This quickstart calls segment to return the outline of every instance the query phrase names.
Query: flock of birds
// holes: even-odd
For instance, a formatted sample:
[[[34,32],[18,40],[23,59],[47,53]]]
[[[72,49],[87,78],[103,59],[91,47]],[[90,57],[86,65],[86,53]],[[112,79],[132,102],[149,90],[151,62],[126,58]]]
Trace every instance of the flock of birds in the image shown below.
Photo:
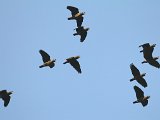
[[[85,28],[82,26],[83,20],[84,19],[83,16],[85,13],[86,12],[79,12],[78,8],[71,6],[67,6],[67,9],[71,11],[72,16],[67,19],[70,20],[76,20],[77,26],[78,27],[73,30],[76,30],[76,33],[72,34],[75,35],[73,36],[80,35],[80,42],[82,42],[86,39],[87,33],[87,32],[89,29],[90,28]],[[151,45],[148,43],[138,46],[143,48],[144,49],[139,52],[143,52],[143,55],[145,59],[146,60],[141,63],[148,63],[153,66],[157,68],[160,68],[160,65],[157,60],[159,58],[157,57],[153,57],[152,55],[154,48],[157,45],[155,44]],[[133,63],[129,65],[132,73],[134,77],[131,79],[129,80],[131,81],[135,80],[144,87],[147,87],[147,83],[145,79],[143,77],[147,74],[145,73],[141,74],[140,72]],[[48,53],[47,53],[43,50],[39,50],[40,55],[41,54],[43,62],[43,64],[38,67],[40,68],[47,67],[53,68],[55,65],[56,59],[51,59]],[[144,96],[144,93],[139,87],[135,86],[134,85],[134,89],[136,93],[137,100],[132,103],[136,104],[134,103],[140,103],[144,106],[146,106],[148,103],[148,98],[149,100],[150,96]],[[73,57],[67,58],[65,62],[62,64],[70,63],[73,67],[78,73],[82,73],[80,65],[78,61],[76,60],[80,58],[80,56],[75,56]],[[0,99],[1,97],[4,102],[4,106],[6,107],[9,104],[11,96],[10,98],[10,95],[14,92],[12,91],[3,90],[1,91],[0,92]]]
[[[90,28],[85,28],[82,26],[83,20],[84,19],[83,16],[85,13],[86,12],[79,12],[79,9],[75,7],[71,6],[67,6],[67,9],[71,11],[71,15],[73,15],[67,19],[70,20],[76,20],[77,24],[77,28],[73,29],[76,30],[76,33],[72,34],[75,35],[73,36],[80,35],[80,42],[82,42],[86,39],[87,33],[87,32],[89,29]],[[39,66],[39,68],[48,67],[53,68],[55,65],[56,59],[51,59],[49,54],[43,50],[39,50],[40,55],[41,54],[43,62],[43,64]],[[66,59],[66,61],[62,64],[70,63],[73,67],[78,73],[82,73],[80,65],[78,61],[76,60],[80,58],[80,56],[73,56],[75,57],[70,57]],[[4,107],[7,107],[10,101],[11,96],[10,96],[13,92],[14,91],[1,90],[0,93],[0,97],[4,102]]]
[[[145,44],[138,46],[143,48],[144,49],[139,52],[143,52],[143,56],[145,59],[142,63],[142,64],[144,63],[148,63],[153,66],[157,68],[160,68],[160,63],[157,61],[158,57],[153,57],[152,53],[153,53],[154,48],[156,45],[157,44],[150,45],[149,43],[145,43]],[[132,62],[130,65],[130,68],[133,76],[133,78],[129,80],[131,81],[135,80],[145,88],[146,86],[147,88],[147,83],[145,79],[143,77],[147,74],[145,73],[141,74],[139,70],[137,68]],[[134,89],[136,94],[137,100],[133,102],[133,104],[137,103],[141,103],[143,107],[147,105],[148,103],[148,98],[149,100],[150,96],[144,96],[144,92],[137,86],[134,86]]]

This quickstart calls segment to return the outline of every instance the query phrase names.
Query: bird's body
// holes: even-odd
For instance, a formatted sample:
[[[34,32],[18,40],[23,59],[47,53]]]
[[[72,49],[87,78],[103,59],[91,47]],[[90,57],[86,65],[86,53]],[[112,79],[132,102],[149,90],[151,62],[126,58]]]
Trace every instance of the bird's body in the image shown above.
[[[144,87],[147,87],[147,83],[145,79],[143,78],[146,74],[147,73],[140,74],[140,72],[133,63],[131,65],[130,63],[130,67],[132,74],[134,77],[131,79],[129,80],[131,81],[135,80]]]
[[[79,27],[82,25],[83,19],[83,15],[86,13],[82,12],[79,12],[78,8],[71,6],[67,6],[67,9],[71,11],[72,16],[67,19],[70,20],[76,20],[78,28]]]
[[[1,91],[0,92],[0,97],[4,102],[4,107],[7,107],[10,101],[10,97],[11,99],[10,95],[12,94],[12,91],[8,92],[6,91],[8,90],[3,90]]]
[[[81,73],[81,70],[79,62],[76,60],[80,58],[80,56],[74,56],[76,57],[71,57],[66,59],[66,60],[63,64],[69,63],[76,69],[78,73]]]
[[[81,36],[80,41],[81,42],[83,42],[85,39],[87,35],[87,30],[88,32],[89,28],[85,28],[82,26],[80,27],[79,27],[75,29],[76,31],[77,32],[72,35],[76,36],[74,35],[80,35]]]
[[[144,92],[139,88],[140,87],[134,86],[134,89],[136,93],[137,100],[133,102],[133,104],[137,103],[141,103],[143,107],[147,105],[148,103],[148,98],[149,100],[150,96],[144,96]]]
[[[45,67],[48,66],[51,68],[52,68],[56,65],[55,64],[56,59],[51,60],[50,57],[45,51],[41,50],[38,52],[41,54],[43,62],[44,62],[44,64],[39,66],[39,68]]]

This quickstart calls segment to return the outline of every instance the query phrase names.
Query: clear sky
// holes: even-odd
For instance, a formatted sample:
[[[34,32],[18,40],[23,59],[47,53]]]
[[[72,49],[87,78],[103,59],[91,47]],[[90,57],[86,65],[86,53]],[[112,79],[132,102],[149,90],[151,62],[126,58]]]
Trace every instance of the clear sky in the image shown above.
[[[6,89],[14,92],[8,107],[4,108],[2,100],[0,100],[0,119],[3,120],[138,120],[142,119],[149,120],[156,120],[160,119],[160,84],[159,69],[153,67],[147,64],[142,65],[143,57],[138,46],[146,42],[157,44],[154,52],[154,56],[160,56],[160,6],[160,0],[149,0],[0,0],[0,53],[1,57],[0,62],[0,71],[1,75],[0,84],[0,90]],[[86,12],[84,19],[83,26],[91,28],[86,39],[83,43],[79,43],[79,36],[73,36],[73,30],[76,26],[75,21],[68,21],[67,18],[71,15],[70,11],[66,9],[67,4],[78,7],[82,12]],[[129,66],[133,62],[142,73],[147,72],[145,78],[149,86],[145,89],[135,81],[130,83],[129,80],[132,76]],[[136,98],[133,88],[134,84],[138,86],[144,91],[145,95],[151,95],[148,106],[144,107],[140,104],[131,104]],[[57,59],[54,69],[46,68],[38,68],[43,63],[39,51],[41,49],[45,50],[53,58]],[[78,74],[69,64],[62,65],[66,58],[77,55],[81,55],[79,61],[81,65],[82,74]]]

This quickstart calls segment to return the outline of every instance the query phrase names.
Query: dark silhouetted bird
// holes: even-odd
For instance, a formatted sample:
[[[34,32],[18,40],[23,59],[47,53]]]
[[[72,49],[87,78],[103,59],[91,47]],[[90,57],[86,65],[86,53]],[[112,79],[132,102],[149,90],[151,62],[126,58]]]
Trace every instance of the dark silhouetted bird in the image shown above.
[[[63,64],[69,63],[76,69],[78,73],[81,73],[81,70],[79,62],[76,60],[80,58],[80,56],[74,56],[76,57],[71,57],[66,59],[66,60]]]
[[[7,90],[4,90],[0,91],[0,99],[1,97],[4,102],[4,107],[7,107],[10,101],[10,97],[11,99],[10,95],[14,92],[13,91],[7,92]]]
[[[52,68],[56,65],[55,64],[56,59],[51,60],[49,55],[44,51],[43,50],[39,50],[40,55],[41,54],[43,62],[44,62],[44,64],[39,66],[39,68],[45,67],[48,66],[51,68]]]
[[[89,28],[85,28],[83,26],[79,27],[73,30],[76,30],[77,33],[72,34],[75,36],[76,35],[80,35],[81,37],[80,38],[80,42],[83,42],[85,39],[87,35],[87,30],[88,32]]]
[[[150,96],[144,96],[144,92],[139,88],[140,87],[134,86],[134,89],[136,93],[137,100],[133,102],[133,104],[137,103],[141,103],[143,106],[143,107],[147,105],[148,103],[148,98],[149,100]]]
[[[132,64],[134,63],[130,64],[130,68],[133,76],[135,77],[129,80],[131,81],[135,80],[144,87],[147,87],[147,83],[143,77],[147,74],[146,73],[140,74],[140,71],[136,68],[134,64]]]
[[[154,44],[150,46],[150,44],[148,43],[141,45],[138,47],[143,47],[143,50],[139,52],[143,52],[143,55],[145,59],[142,63],[143,64],[144,63],[148,63],[153,66],[157,68],[160,68],[160,65],[158,61],[155,61],[160,57],[153,57],[152,55],[154,48],[156,45],[157,44]]]
[[[82,25],[83,19],[83,14],[84,16],[85,12],[79,12],[78,8],[71,6],[67,6],[67,9],[71,11],[72,16],[67,19],[70,20],[76,20],[77,24],[77,27],[80,27]]]

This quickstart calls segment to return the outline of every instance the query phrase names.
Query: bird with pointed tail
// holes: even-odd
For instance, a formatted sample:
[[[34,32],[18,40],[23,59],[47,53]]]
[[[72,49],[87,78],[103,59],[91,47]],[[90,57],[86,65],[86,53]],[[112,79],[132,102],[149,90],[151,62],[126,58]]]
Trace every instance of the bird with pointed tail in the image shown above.
[[[80,58],[80,56],[74,56],[76,57],[71,57],[66,59],[66,61],[62,64],[70,63],[73,68],[79,73],[82,73],[80,65],[78,61],[76,60]]]
[[[147,83],[145,79],[143,78],[146,74],[147,73],[140,74],[140,72],[132,62],[130,65],[130,67],[131,71],[133,76],[134,76],[131,80],[130,78],[130,82],[134,80],[135,80],[144,87],[147,87]]]
[[[10,101],[10,97],[11,99],[10,95],[14,92],[12,91],[7,92],[7,90],[1,90],[0,93],[0,97],[4,102],[4,107],[7,107]]]
[[[134,86],[134,89],[136,94],[137,100],[133,102],[133,104],[137,103],[141,103],[144,108],[148,103],[148,98],[149,100],[150,96],[144,96],[144,92],[139,88],[140,87]]]
[[[89,29],[90,28],[85,28],[83,26],[79,27],[78,27],[73,30],[76,30],[76,33],[72,34],[75,35],[73,36],[80,35],[80,42],[82,42],[86,39],[87,33]]]
[[[52,68],[56,65],[55,64],[56,59],[51,60],[49,55],[43,50],[39,50],[40,55],[41,54],[43,62],[45,62],[43,64],[38,67],[41,68],[48,66],[51,68]]]

